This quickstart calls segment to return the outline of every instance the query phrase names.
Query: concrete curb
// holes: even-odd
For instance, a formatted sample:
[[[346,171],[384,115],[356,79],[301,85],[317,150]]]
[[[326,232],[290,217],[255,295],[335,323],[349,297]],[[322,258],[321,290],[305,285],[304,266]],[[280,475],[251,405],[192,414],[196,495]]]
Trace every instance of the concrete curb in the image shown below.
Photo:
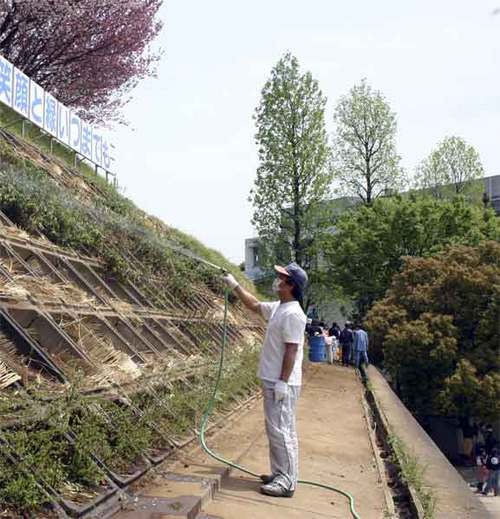
[[[399,438],[419,464],[425,468],[425,473],[423,477],[423,489],[432,489],[432,495],[435,502],[434,511],[431,516],[425,513],[423,505],[415,488],[407,484],[409,495],[408,503],[412,505],[412,513],[420,519],[485,519],[492,516],[477,497],[473,495],[465,482],[460,475],[394,392],[382,374],[372,365],[366,371],[366,395],[372,410],[386,439],[392,435]]]
[[[374,391],[370,388],[370,384],[365,383],[365,388],[367,393],[373,400],[373,404],[371,407],[374,411],[376,415],[375,417],[383,429],[383,433],[386,438],[388,438],[392,431],[389,422],[377,397]],[[405,482],[405,485],[408,489],[410,495],[413,512],[418,519],[426,519],[424,508],[415,489],[412,485]],[[384,494],[389,494],[389,498],[392,504],[392,510],[388,510],[396,515],[393,499],[386,487],[384,490]],[[395,452],[391,448],[391,451],[397,459],[399,465],[401,465],[401,461]],[[369,382],[369,374],[366,372],[366,381]],[[382,461],[378,455],[382,465],[382,470],[385,472]],[[372,438],[373,433],[371,430],[370,438]],[[368,402],[367,405],[371,405]]]
[[[397,517],[393,499],[388,487],[388,483],[385,470],[384,463],[380,455],[379,450],[377,447],[376,439],[374,431],[371,426],[370,419],[370,408],[365,396],[363,394],[362,401],[362,405],[364,410],[364,414],[373,455],[375,459],[380,480],[383,485],[383,491],[386,508],[390,518],[392,519]]]

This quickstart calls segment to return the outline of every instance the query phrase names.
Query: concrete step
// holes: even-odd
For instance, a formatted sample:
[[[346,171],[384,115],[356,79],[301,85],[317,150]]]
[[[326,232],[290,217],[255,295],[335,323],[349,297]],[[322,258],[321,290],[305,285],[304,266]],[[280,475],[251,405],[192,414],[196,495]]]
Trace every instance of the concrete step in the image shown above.
[[[154,470],[147,481],[140,481],[129,490],[130,497],[122,505],[122,510],[111,517],[116,519],[221,519],[202,512],[202,508],[210,502],[218,489],[220,489],[222,479],[228,475],[229,467],[216,463],[204,453],[198,444],[194,443],[191,447],[178,451]],[[253,433],[239,434],[228,450],[228,432],[256,407],[261,399],[256,398],[249,401],[233,415],[219,425],[208,432],[208,442],[221,449],[232,459],[237,460],[249,449],[254,438]]]
[[[154,480],[149,486],[123,505],[124,509],[112,518],[117,519],[200,519],[199,515],[203,505],[207,504],[214,494],[219,484],[219,477],[204,477],[164,471],[156,472]]]

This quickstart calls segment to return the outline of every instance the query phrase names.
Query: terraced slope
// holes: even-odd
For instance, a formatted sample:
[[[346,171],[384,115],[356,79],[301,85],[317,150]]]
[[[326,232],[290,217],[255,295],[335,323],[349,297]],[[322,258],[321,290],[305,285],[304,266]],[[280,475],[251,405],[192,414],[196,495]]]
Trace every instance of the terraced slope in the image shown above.
[[[244,283],[241,273],[218,253],[141,211],[104,180],[45,154],[26,141],[0,129],[0,467],[0,509],[9,517],[89,514],[93,509],[192,438],[207,396],[222,335],[223,295],[218,271],[195,259],[199,257],[232,271]],[[255,392],[256,345],[262,334],[262,322],[251,320],[233,303],[229,316],[230,349],[222,393],[218,403],[219,417]]]

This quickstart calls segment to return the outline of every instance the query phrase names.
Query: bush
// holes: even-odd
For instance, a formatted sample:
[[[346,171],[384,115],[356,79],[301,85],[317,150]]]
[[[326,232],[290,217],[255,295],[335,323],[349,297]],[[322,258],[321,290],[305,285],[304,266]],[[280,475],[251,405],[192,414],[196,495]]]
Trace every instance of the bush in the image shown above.
[[[395,275],[385,298],[378,301],[368,313],[365,324],[370,333],[375,354],[391,375],[404,401],[410,409],[418,414],[441,412],[449,415],[474,416],[489,422],[500,417],[500,360],[498,356],[498,319],[500,308],[500,242],[486,241],[474,247],[459,245],[449,247],[433,258],[405,258],[401,272]]]

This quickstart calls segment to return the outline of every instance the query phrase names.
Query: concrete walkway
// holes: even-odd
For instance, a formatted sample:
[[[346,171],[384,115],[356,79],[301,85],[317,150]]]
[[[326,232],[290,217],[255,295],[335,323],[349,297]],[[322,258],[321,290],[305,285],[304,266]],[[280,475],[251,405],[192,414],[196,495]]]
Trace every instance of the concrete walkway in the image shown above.
[[[272,498],[259,494],[259,481],[213,460],[196,445],[190,450],[184,449],[162,464],[147,478],[139,481],[133,490],[137,497],[116,515],[116,519],[314,519],[328,518],[350,519],[348,500],[340,494],[303,485],[299,486],[293,498]],[[298,423],[300,454],[300,477],[335,486],[353,494],[358,514],[363,519],[386,519],[390,497],[378,467],[380,459],[373,451],[363,405],[363,386],[351,368],[314,364],[309,367],[298,408]],[[371,389],[392,433],[397,435],[426,469],[425,482],[435,493],[437,500],[435,519],[475,519],[500,518],[500,498],[476,498],[466,483],[400,401],[377,370],[370,366],[368,371]],[[262,403],[259,399],[208,438],[209,447],[217,453],[258,473],[268,472],[268,452],[263,420]]]
[[[491,515],[491,517],[500,518],[500,496],[494,496],[491,493],[487,496],[483,496],[475,491],[477,480],[476,469],[472,467],[459,467],[458,470],[462,477],[467,483],[470,491],[482,504]]]
[[[427,487],[433,491],[437,502],[435,512],[435,519],[475,519],[500,518],[499,514],[494,511],[488,511],[480,500],[471,492],[466,483],[460,475],[391,389],[387,382],[376,368],[370,366],[367,372],[372,390],[378,403],[379,410],[383,413],[392,433],[399,437],[414,456],[425,469],[424,479]],[[496,498],[485,498],[491,500]]]
[[[299,402],[298,411],[298,425],[300,449],[300,479],[309,479],[338,487],[354,495],[357,511],[363,519],[382,519],[384,515],[384,493],[371,445],[362,402],[362,386],[352,369],[339,366],[311,365]],[[273,498],[260,495],[258,481],[232,470],[227,478],[223,479],[221,489],[204,509],[208,516],[226,519],[312,519],[329,518],[350,519],[348,500],[340,494],[303,485],[299,486],[293,498]],[[236,425],[216,439],[211,445],[222,454],[234,451],[234,442],[239,443],[241,452],[240,463],[258,473],[268,472],[268,452],[267,441],[264,431],[263,414],[260,403]]]

